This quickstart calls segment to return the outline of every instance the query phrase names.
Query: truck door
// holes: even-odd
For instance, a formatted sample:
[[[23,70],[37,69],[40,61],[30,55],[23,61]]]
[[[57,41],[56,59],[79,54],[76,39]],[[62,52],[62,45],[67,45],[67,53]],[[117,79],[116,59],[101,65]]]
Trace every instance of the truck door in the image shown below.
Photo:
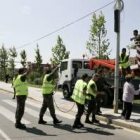
[[[65,62],[61,62],[59,76],[59,85],[63,85],[64,81],[65,81],[69,80],[69,76],[68,73],[69,75],[68,68],[68,61],[63,61]]]

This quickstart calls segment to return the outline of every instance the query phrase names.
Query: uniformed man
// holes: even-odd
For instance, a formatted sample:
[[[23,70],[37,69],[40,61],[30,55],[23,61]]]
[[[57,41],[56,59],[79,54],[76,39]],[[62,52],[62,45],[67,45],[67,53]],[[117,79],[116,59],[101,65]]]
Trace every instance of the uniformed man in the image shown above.
[[[52,72],[52,68],[50,67],[46,67],[45,71],[45,75],[43,81],[42,91],[43,97],[43,101],[39,116],[39,120],[38,123],[41,124],[46,124],[47,122],[48,121],[44,121],[43,118],[43,117],[45,113],[47,108],[49,108],[50,113],[53,119],[53,123],[56,124],[58,124],[62,122],[63,121],[58,120],[56,116],[55,111],[53,100],[54,86],[55,88],[54,81],[56,77],[56,74],[58,70],[59,67],[56,67]]]
[[[20,68],[18,72],[18,75],[14,83],[15,91],[16,91],[17,105],[15,117],[16,120],[15,127],[21,129],[26,129],[26,126],[25,125],[21,123],[21,120],[24,114],[25,104],[26,99],[28,94],[28,86],[26,80],[26,78],[29,73],[31,69],[31,63],[28,63],[28,67],[25,73],[25,68]]]
[[[105,80],[104,75],[105,74],[103,69],[101,69],[97,72],[99,76],[97,82],[96,80],[97,91],[102,92],[102,94],[97,94],[96,99],[96,114],[98,115],[102,115],[101,108],[100,110],[102,102],[103,101],[105,97],[105,95],[104,91],[105,93],[108,87],[112,87],[112,85],[108,82]]]
[[[99,76],[98,74],[94,74],[92,78],[88,83],[87,88],[87,94],[88,94],[86,98],[88,101],[88,108],[86,116],[85,123],[93,124],[94,123],[99,123],[99,121],[95,118],[96,108],[96,97],[98,94],[102,94],[102,92],[98,92],[97,89],[96,83],[94,83],[98,80]],[[91,112],[92,114],[92,121],[89,120],[91,119],[89,119]]]
[[[125,80],[126,73],[127,74],[131,74],[130,64],[131,66],[131,64],[129,60],[129,55],[126,54],[126,48],[123,48],[122,51],[121,56],[120,54],[119,61],[120,67],[122,70],[122,75]]]
[[[76,103],[78,111],[76,115],[75,122],[74,120],[73,128],[80,128],[85,126],[81,123],[81,116],[83,115],[84,109],[85,99],[86,97],[87,83],[86,83],[88,79],[88,75],[87,74],[83,74],[81,78],[81,79],[78,80],[75,85],[73,93],[72,98]]]

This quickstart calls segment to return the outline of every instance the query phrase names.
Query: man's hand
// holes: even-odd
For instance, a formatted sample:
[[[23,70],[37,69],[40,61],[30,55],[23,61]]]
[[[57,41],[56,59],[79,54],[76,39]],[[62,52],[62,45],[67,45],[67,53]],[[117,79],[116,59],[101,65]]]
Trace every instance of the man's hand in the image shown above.
[[[130,38],[130,41],[132,41],[136,38],[132,37],[134,38]]]

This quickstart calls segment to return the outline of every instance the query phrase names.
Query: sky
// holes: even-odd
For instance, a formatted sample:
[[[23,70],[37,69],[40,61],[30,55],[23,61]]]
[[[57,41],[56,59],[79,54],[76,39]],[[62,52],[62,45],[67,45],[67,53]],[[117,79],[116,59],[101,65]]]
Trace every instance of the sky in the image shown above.
[[[15,61],[20,61],[20,52],[24,49],[27,53],[27,61],[35,62],[35,54],[36,44],[38,43],[41,55],[42,55],[43,63],[48,63],[52,55],[51,49],[55,46],[58,35],[62,38],[63,42],[66,47],[67,51],[70,51],[70,58],[82,58],[83,54],[87,53],[88,57],[91,57],[86,48],[86,43],[89,39],[92,14],[73,24],[38,41],[35,40],[51,33],[84,16],[90,13],[95,11],[105,5],[114,1],[112,0],[0,0],[0,48],[3,44],[7,49],[14,46],[17,48],[18,56]],[[127,46],[129,44],[131,44],[130,39],[133,35],[133,30],[135,29],[140,30],[140,12],[139,8],[140,4],[140,0],[123,0],[124,4],[124,9],[121,13],[121,21],[120,44],[120,49]],[[101,10],[105,16],[106,23],[105,26],[107,30],[107,34],[106,38],[108,38],[110,43],[109,49],[112,50],[111,53],[110,58],[115,58],[116,52],[116,34],[114,31],[114,9],[115,1],[114,3]],[[131,50],[131,57],[135,56],[135,50]],[[97,11],[96,14],[98,15],[101,11]],[[29,43],[29,45],[24,46],[24,45]]]

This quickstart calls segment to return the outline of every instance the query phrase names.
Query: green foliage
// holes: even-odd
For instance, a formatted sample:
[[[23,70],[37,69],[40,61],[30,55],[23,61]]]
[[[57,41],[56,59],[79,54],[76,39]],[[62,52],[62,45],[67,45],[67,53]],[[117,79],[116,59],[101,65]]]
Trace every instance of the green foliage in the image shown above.
[[[41,77],[40,73],[36,72],[32,72],[30,73],[28,79],[29,77],[29,82],[32,83],[33,83],[33,82],[36,78],[40,78]]]
[[[40,53],[39,47],[37,43],[37,47],[35,51],[36,55],[35,58],[35,62],[37,65],[37,72],[40,72],[41,71],[42,57]]]
[[[87,41],[87,47],[86,47],[89,52],[94,58],[105,59],[109,59],[109,56],[111,51],[108,51],[110,43],[109,44],[109,39],[105,39],[106,35],[107,35],[107,31],[105,27],[105,18],[102,12],[101,12],[98,17],[97,17],[95,13],[93,15],[92,20],[92,24],[90,28],[90,34],[89,41]]]
[[[33,83],[36,85],[42,85],[42,78],[36,78]]]
[[[14,77],[15,63],[15,61],[14,63],[16,56],[17,58],[17,52],[15,47],[11,47],[13,48],[10,48],[8,53],[10,57],[9,64],[9,73],[11,77]]]
[[[21,64],[23,67],[24,68],[25,68],[27,59],[27,55],[25,50],[22,50],[20,54],[21,58]]]
[[[8,62],[8,53],[4,45],[4,43],[0,49],[0,78],[1,80],[4,79],[5,76],[7,72]]]
[[[63,43],[62,39],[61,39],[59,35],[57,39],[57,43],[54,48],[53,46],[52,49],[52,58],[50,58],[51,63],[55,65],[58,65],[61,61],[61,60],[69,58],[69,56],[70,52],[65,50],[67,49],[66,48],[64,44]]]

